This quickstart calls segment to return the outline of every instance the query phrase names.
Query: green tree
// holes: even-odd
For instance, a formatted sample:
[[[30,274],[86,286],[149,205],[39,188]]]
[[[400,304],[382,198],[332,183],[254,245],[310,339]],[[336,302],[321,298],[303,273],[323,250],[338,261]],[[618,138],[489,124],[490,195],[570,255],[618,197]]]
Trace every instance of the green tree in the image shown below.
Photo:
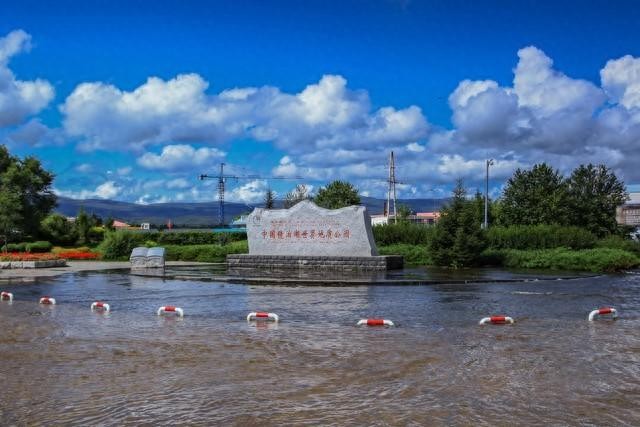
[[[284,202],[284,207],[289,208],[300,202],[300,201],[309,199],[308,191],[307,187],[303,184],[299,184],[291,191],[286,194]]]
[[[580,166],[574,170],[568,180],[568,204],[570,212],[570,220],[572,225],[584,227],[598,236],[602,236],[616,232],[618,227],[615,217],[616,208],[624,203],[628,198],[624,183],[618,179],[614,173],[604,165],[597,165],[589,164]]]
[[[14,193],[5,189],[0,192],[0,232],[4,244],[3,247],[3,251],[6,252],[6,246],[12,235],[18,228],[22,219],[20,202],[19,197]]]
[[[75,227],[77,231],[78,239],[78,244],[83,245],[88,242],[88,235],[91,228],[93,224],[91,223],[89,215],[88,216],[83,207],[81,207],[75,221]]]
[[[63,216],[59,214],[51,214],[44,219],[41,223],[41,231],[44,237],[49,241],[55,244],[64,245],[69,245],[73,244],[77,241],[78,237],[75,226],[71,223]]]
[[[114,231],[115,229],[113,225],[114,221],[114,219],[110,216],[108,216],[104,223],[106,230],[110,231]],[[165,229],[168,227],[164,223],[157,227],[160,229]]]
[[[265,209],[273,209],[274,207],[275,195],[274,191],[270,188],[268,188],[266,193],[264,202],[265,204]]]
[[[441,216],[435,227],[433,237],[430,243],[430,252],[435,265],[447,266],[457,268],[475,265],[479,258],[480,253],[486,248],[486,240],[479,217],[478,196],[473,200],[467,200],[466,191],[460,179],[453,191],[453,196],[449,204],[441,210]]]
[[[20,213],[21,217],[16,228],[18,230],[30,237],[35,237],[38,233],[41,221],[49,214],[56,204],[56,197],[53,193],[51,187],[54,176],[43,168],[39,160],[33,157],[28,157],[21,159],[11,155],[5,146],[0,145],[0,187],[2,192],[10,191],[17,195],[16,203],[12,209]]]
[[[409,216],[413,214],[413,212],[410,206],[406,204],[398,204],[397,209],[397,219],[399,223],[405,223],[405,224],[409,222]]]
[[[361,204],[360,198],[358,194],[358,190],[351,184],[344,181],[336,180],[327,185],[327,186],[320,189],[314,199],[314,202],[319,206],[328,209],[338,209],[348,206]]]
[[[568,196],[567,185],[561,174],[546,164],[536,164],[531,170],[517,169],[513,176],[509,179],[504,190],[500,206],[500,215],[499,222],[504,225],[521,225],[554,224],[565,225],[569,223],[568,210]]]

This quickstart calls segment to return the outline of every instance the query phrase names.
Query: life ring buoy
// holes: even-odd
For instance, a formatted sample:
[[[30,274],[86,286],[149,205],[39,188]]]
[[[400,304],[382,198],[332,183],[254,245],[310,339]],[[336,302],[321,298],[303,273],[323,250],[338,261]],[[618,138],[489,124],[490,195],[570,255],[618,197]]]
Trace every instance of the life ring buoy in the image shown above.
[[[4,291],[3,290],[0,294],[0,300],[7,300],[11,302],[12,302],[14,297],[12,293]]]
[[[173,306],[161,306],[157,311],[157,315],[159,316],[165,313],[174,313],[180,317],[184,317],[184,312],[182,308]]]
[[[102,302],[100,301],[96,301],[91,304],[91,309],[92,311],[97,310],[101,310],[104,312],[110,312],[110,305],[107,303]]]
[[[479,323],[481,325],[488,324],[486,323],[497,324],[513,324],[515,320],[511,317],[502,315],[497,315],[499,316],[493,316],[482,318]]]
[[[56,303],[56,299],[48,296],[45,296],[39,299],[39,304],[48,305],[55,305]]]
[[[357,322],[357,326],[365,326],[363,325],[370,326],[395,326],[393,322],[393,321],[386,319],[377,319],[374,318],[370,319],[362,319]]]
[[[252,312],[247,315],[247,320],[248,322],[254,320],[264,320],[276,322],[279,322],[279,317],[277,314],[269,312]]]
[[[596,316],[611,314],[612,315],[612,319],[617,319],[618,315],[618,313],[616,309],[612,307],[606,307],[602,308],[596,309],[590,312],[588,318],[589,321],[593,321]]]

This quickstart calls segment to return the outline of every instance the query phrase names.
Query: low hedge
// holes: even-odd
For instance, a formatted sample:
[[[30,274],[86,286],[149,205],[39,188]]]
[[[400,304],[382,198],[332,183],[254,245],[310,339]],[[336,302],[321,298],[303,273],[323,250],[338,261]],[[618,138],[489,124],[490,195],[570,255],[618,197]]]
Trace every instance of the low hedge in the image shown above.
[[[602,272],[613,272],[632,268],[640,266],[640,257],[630,252],[619,249],[601,248],[581,250],[572,250],[564,248],[532,250],[498,249],[489,249],[483,252],[482,259],[484,264],[512,268],[545,269]]]
[[[597,241],[597,237],[587,230],[579,227],[569,226],[547,225],[534,225],[530,226],[518,225],[516,226],[494,226],[489,228],[486,234],[488,246],[495,249],[513,249],[522,250],[549,249],[561,247],[575,249],[590,249],[596,247]]]
[[[405,265],[411,265],[415,266],[420,265],[428,265],[432,263],[427,247],[423,245],[399,244],[393,244],[395,245],[379,246],[378,249],[379,255],[402,255],[404,258]]]
[[[208,245],[223,246],[230,245],[239,241],[246,241],[246,233],[227,233],[205,232],[173,232],[169,233],[159,232],[154,232],[148,233],[118,230],[120,231],[107,232],[103,241],[97,248],[99,252],[103,254],[103,259],[112,260],[128,259],[133,248],[140,246],[161,246],[167,248],[171,246],[197,246]]]
[[[380,246],[385,246],[399,244],[422,245],[428,245],[434,233],[434,226],[409,223],[399,223],[395,224],[391,224],[377,225],[372,228],[375,242]]]
[[[10,243],[6,245],[6,252],[15,252],[38,253],[43,253],[50,252],[53,246],[50,242],[46,241],[38,241],[34,242],[28,242],[14,243]]]
[[[248,253],[248,242],[245,240],[230,243],[226,245],[188,245],[184,246],[172,245],[168,245],[164,246],[166,250],[166,259],[172,261],[186,261],[209,262],[222,262],[226,260],[226,255],[231,254]]]

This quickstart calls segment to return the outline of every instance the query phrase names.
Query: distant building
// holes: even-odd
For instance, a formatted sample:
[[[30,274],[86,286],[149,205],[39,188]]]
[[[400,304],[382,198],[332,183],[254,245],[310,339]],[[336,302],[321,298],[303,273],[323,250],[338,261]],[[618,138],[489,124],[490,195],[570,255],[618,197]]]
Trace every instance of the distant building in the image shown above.
[[[235,228],[246,228],[248,215],[241,215],[240,217],[232,221],[230,225]]]
[[[412,223],[426,225],[432,225],[436,223],[440,217],[440,213],[436,211],[437,212],[421,212],[407,216],[406,220]],[[393,223],[394,219],[394,215],[387,216],[383,214],[376,214],[371,216],[371,220],[372,226],[379,225],[383,225],[389,222]]]
[[[124,222],[116,220],[114,220],[112,226],[116,229],[123,229],[131,227],[130,225]]]
[[[638,192],[629,192],[630,200],[625,203],[624,205],[620,206],[616,209],[616,219],[618,224],[632,226],[640,227],[640,191]]]

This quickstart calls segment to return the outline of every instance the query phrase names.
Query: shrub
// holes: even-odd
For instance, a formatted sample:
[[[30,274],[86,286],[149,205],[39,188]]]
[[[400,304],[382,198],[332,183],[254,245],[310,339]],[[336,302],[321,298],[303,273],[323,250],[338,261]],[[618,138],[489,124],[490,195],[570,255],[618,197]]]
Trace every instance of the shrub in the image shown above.
[[[548,225],[516,225],[506,227],[498,226],[490,227],[487,231],[487,240],[490,248],[499,249],[516,249],[520,250],[549,249],[561,247],[575,249],[586,249],[595,248],[597,241],[596,236],[587,230],[582,228],[570,226]]]
[[[597,242],[597,247],[615,249],[619,249],[635,253],[636,255],[640,255],[640,242],[614,235],[611,235]]]
[[[10,243],[8,244],[4,247],[5,251],[12,252],[26,252],[26,243],[22,242],[23,243]]]
[[[245,232],[221,232],[199,231],[193,232],[160,232],[144,233],[144,240],[148,240],[156,242],[159,246],[170,245],[200,245],[219,244],[223,245],[232,242],[246,240],[247,236]]]
[[[50,252],[53,246],[50,242],[46,241],[38,241],[34,242],[25,244],[25,246],[26,252],[35,253],[43,253]]]
[[[98,244],[102,242],[104,238],[105,234],[105,229],[102,227],[96,226],[92,226],[88,231],[87,235],[87,239],[88,243],[95,244],[93,245]]]
[[[109,260],[128,259],[133,249],[138,246],[142,246],[147,235],[128,231],[117,231],[113,232],[107,232],[103,241],[98,247],[98,251],[102,254],[103,258]]]
[[[571,250],[562,248],[555,249],[533,250],[491,249],[484,251],[482,259],[486,262],[511,268],[553,269],[558,270],[579,270],[597,272],[612,272],[636,267],[640,265],[640,258],[634,254],[620,249],[603,248],[580,250]]]
[[[378,250],[381,255],[402,255],[406,264],[411,265],[427,265],[432,263],[426,246],[422,245],[400,244],[391,245],[378,247]]]
[[[165,246],[167,260],[178,261],[216,262],[223,262],[228,254],[243,253],[248,253],[248,243],[246,240],[231,243],[226,245],[189,245],[185,246],[171,245]]]
[[[373,233],[376,244],[381,246],[385,246],[397,244],[428,245],[434,233],[434,227],[425,225],[408,223],[391,224],[379,225],[373,227]]]

